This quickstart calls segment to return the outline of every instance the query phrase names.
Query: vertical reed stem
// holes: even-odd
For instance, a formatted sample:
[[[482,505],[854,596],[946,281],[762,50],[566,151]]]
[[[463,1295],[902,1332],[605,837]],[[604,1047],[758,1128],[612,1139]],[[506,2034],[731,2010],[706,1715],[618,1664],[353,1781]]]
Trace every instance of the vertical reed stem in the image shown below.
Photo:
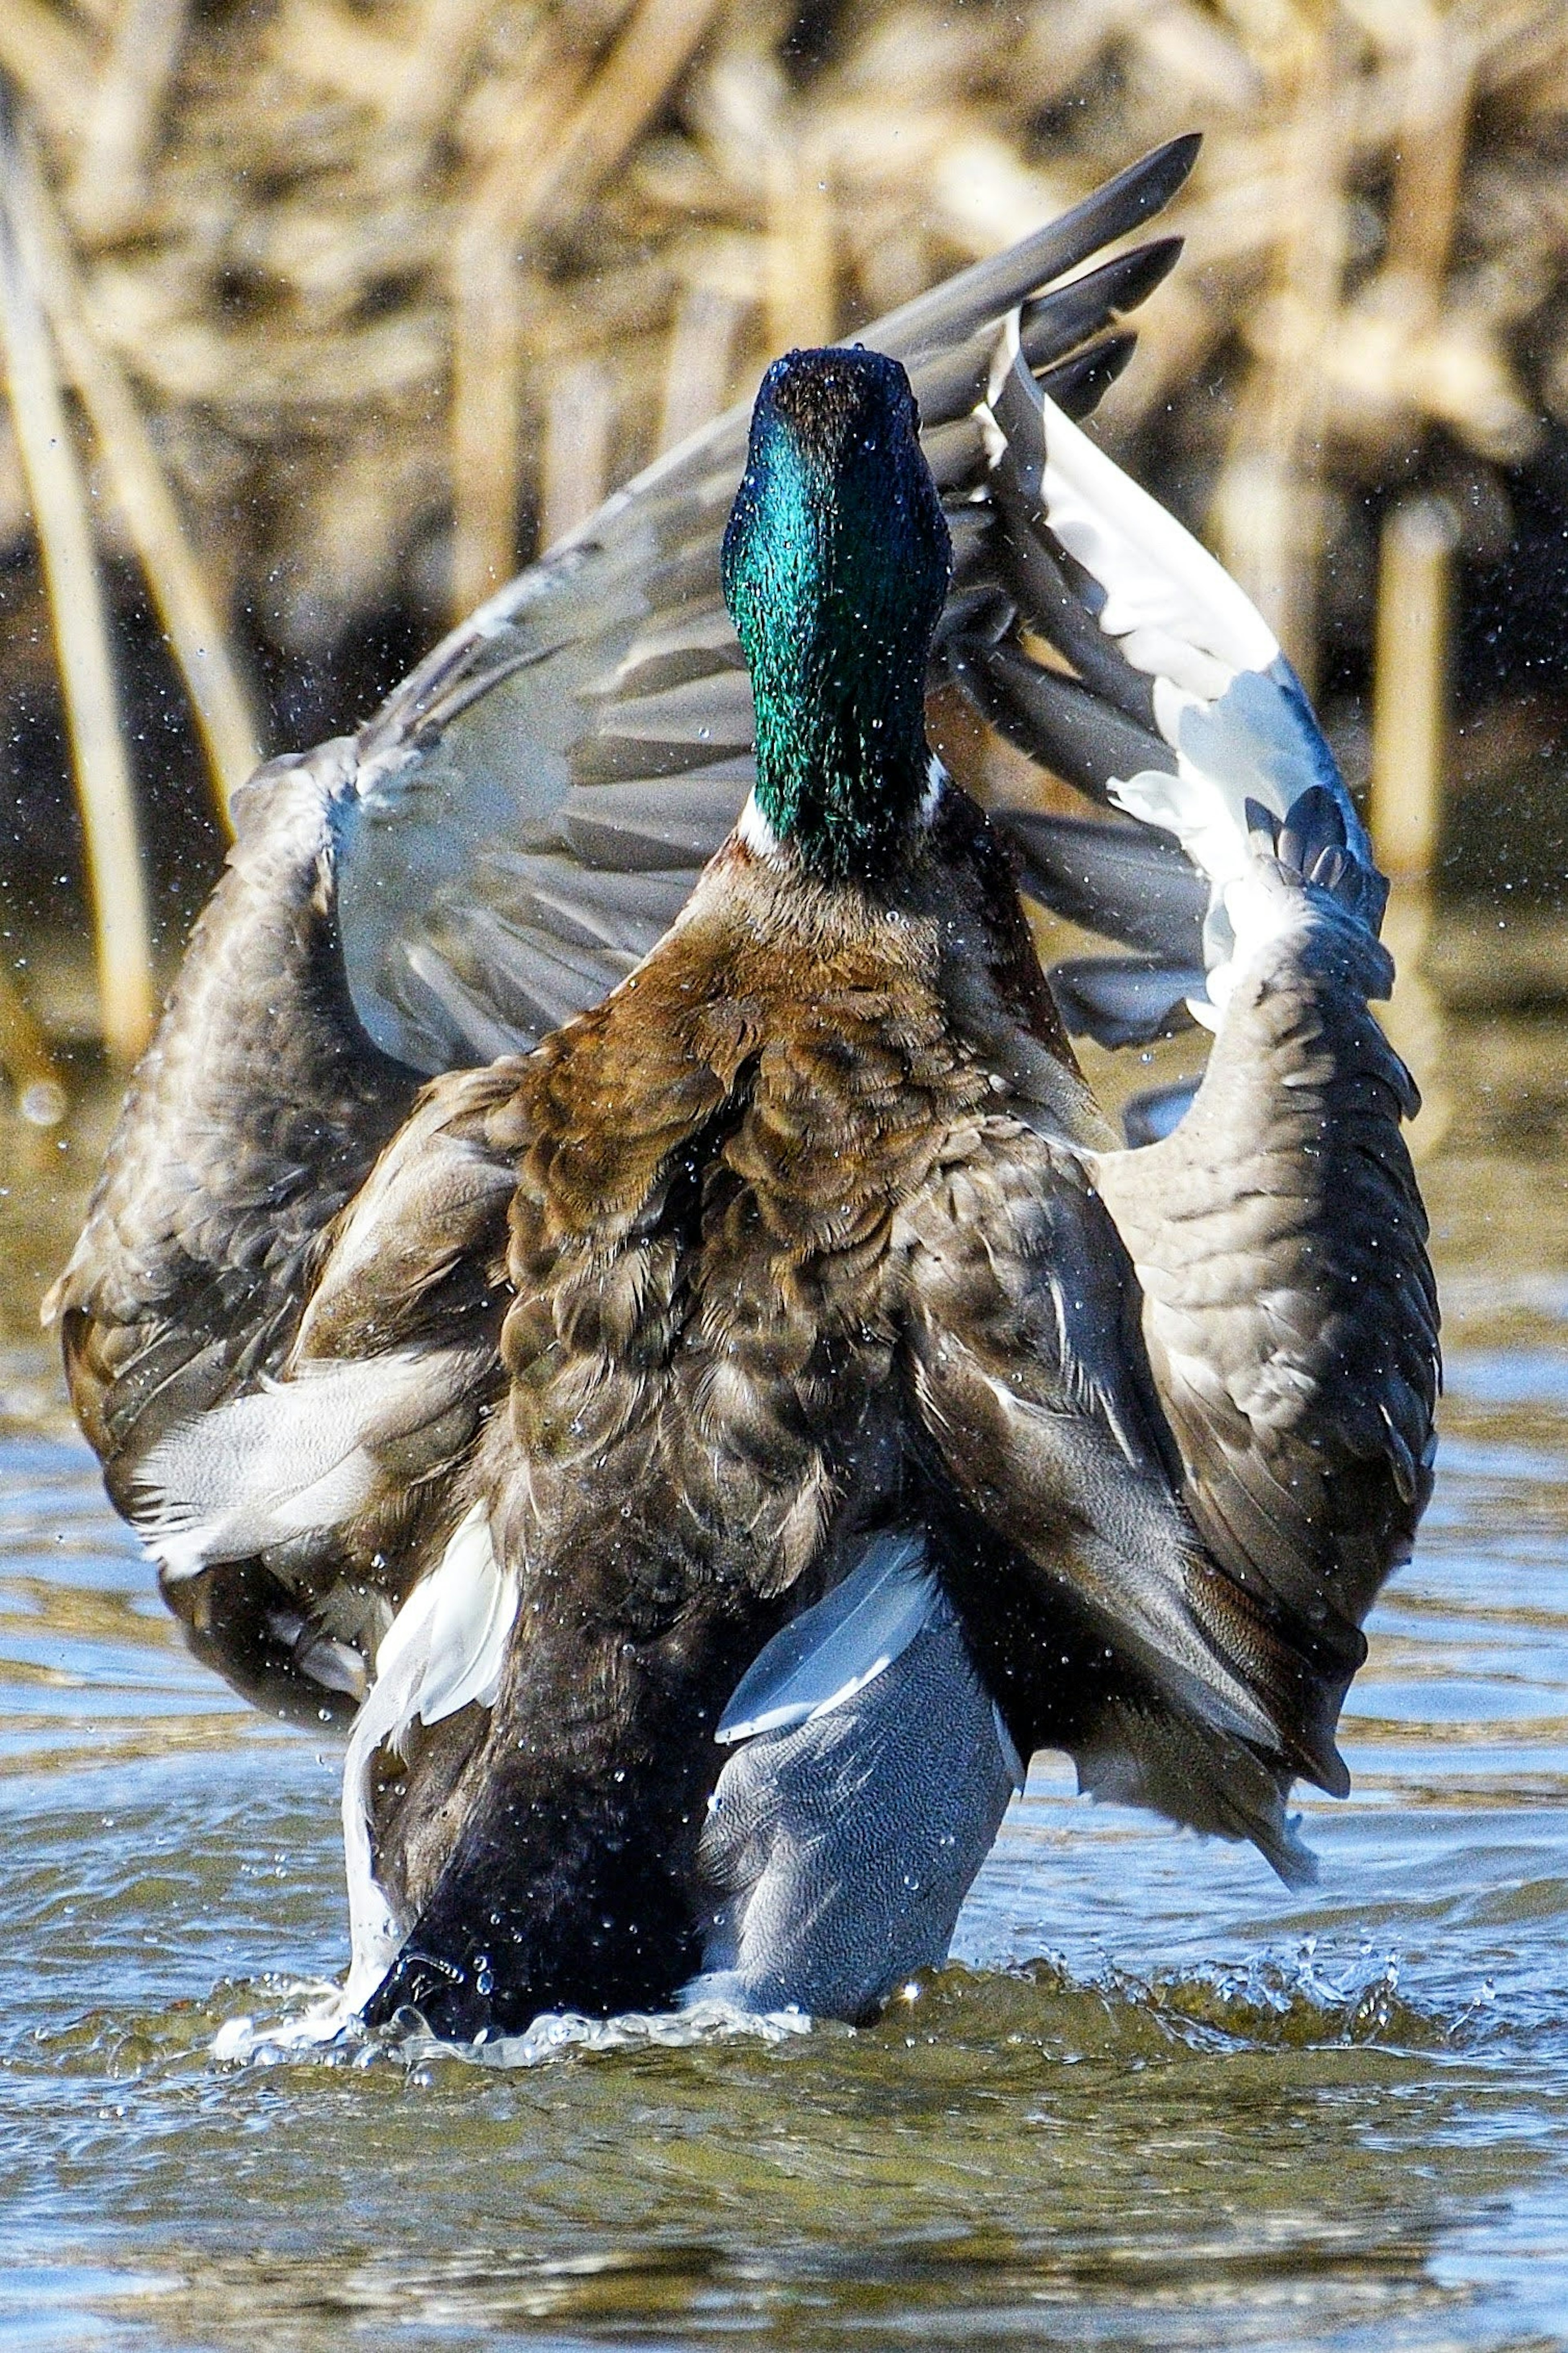
[[[518,458],[522,329],[516,260],[537,247],[542,234],[562,232],[584,208],[654,117],[709,28],[721,0],[637,0],[610,52],[582,92],[557,69],[567,112],[556,127],[542,105],[526,137],[511,139],[475,203],[457,247],[453,418],[455,523],[452,591],[457,614],[501,586],[510,571],[519,481]],[[542,522],[541,543],[549,543],[549,518]]]
[[[721,289],[698,284],[689,287],[682,296],[672,328],[667,361],[658,444],[660,451],[674,448],[721,412],[725,405],[742,305]]]
[[[1439,847],[1443,778],[1447,737],[1448,637],[1457,526],[1451,509],[1440,499],[1419,499],[1395,509],[1383,533],[1377,610],[1371,813],[1374,848],[1383,870],[1397,880],[1420,881],[1429,876]]]
[[[42,1035],[9,974],[0,965],[0,1064],[12,1082],[22,1116],[35,1126],[53,1126],[66,1114],[66,1096]]]
[[[227,829],[229,798],[252,772],[258,758],[257,724],[225,631],[124,371],[91,330],[68,240],[28,145],[18,140],[12,200],[42,268],[39,287],[62,364],[73,383],[90,424],[119,509],[187,690],[206,753],[218,817]]]
[[[74,193],[76,217],[89,236],[111,235],[132,218],[147,197],[147,168],[157,142],[160,121],[186,32],[190,0],[122,0],[113,38],[88,105],[79,147]]]
[[[540,543],[542,550],[553,546],[593,514],[605,497],[608,474],[613,403],[607,370],[595,360],[582,360],[564,368],[549,395],[542,468]]]
[[[830,343],[836,321],[837,300],[833,208],[823,177],[806,143],[783,141],[769,158],[766,255],[766,320],[770,353]]]
[[[107,612],[91,541],[88,501],[37,286],[37,256],[29,251],[16,197],[18,175],[17,129],[7,104],[0,113],[0,330],[18,450],[29,493],[55,629],[88,857],[105,1043],[117,1060],[133,1060],[150,1035],[153,1008],[151,942],[132,783],[119,723]]]
[[[1344,187],[1350,122],[1342,30],[1331,9],[1324,9],[1306,40],[1285,138],[1280,227],[1268,296],[1260,310],[1265,339],[1242,393],[1214,510],[1221,556],[1260,607],[1310,690],[1315,679],[1318,628],[1316,607],[1322,530],[1321,419],[1322,362],[1341,299],[1344,240]]]

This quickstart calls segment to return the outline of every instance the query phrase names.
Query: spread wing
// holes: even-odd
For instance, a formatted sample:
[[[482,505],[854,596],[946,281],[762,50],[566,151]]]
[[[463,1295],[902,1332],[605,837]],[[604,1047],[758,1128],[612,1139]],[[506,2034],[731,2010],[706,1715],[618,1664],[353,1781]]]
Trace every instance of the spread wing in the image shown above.
[[[1331,1727],[1310,1704],[1314,1639],[1258,1605],[1247,1585],[1218,1569],[1181,1496],[1181,1471],[1138,1333],[1139,1284],[1115,1227],[1077,1157],[1006,1121],[991,1120],[951,1156],[909,1219],[909,1344],[912,1404],[926,1434],[946,1577],[983,1675],[1001,1704],[1020,1750],[1056,1746],[1074,1755],[1086,1788],[1150,1803],[1194,1826],[1249,1837],[1289,1875],[1303,1864],[1281,1812],[1283,1793],[1296,1772],[1333,1787],[1341,1778]]]
[[[303,1284],[304,1304],[279,1375],[237,1385],[204,1409],[174,1418],[121,1475],[121,1506],[160,1565],[160,1586],[199,1651],[266,1704],[310,1719],[358,1704],[383,1639],[420,1570],[439,1549],[456,1512],[452,1484],[500,1384],[498,1337],[504,1309],[507,1215],[515,1182],[511,1062],[435,1082],[348,1206],[321,1239]]]
[[[1191,1106],[1142,1150],[1087,1156],[1098,1216],[1127,1268],[1156,1410],[1176,1445],[1173,1488],[1210,1565],[1208,1592],[1268,1637],[1286,1681],[1258,1694],[1274,1723],[1278,1757],[1333,1789],[1346,1785],[1331,1741],[1345,1688],[1365,1651],[1360,1626],[1384,1577],[1407,1556],[1432,1483],[1438,1318],[1421,1203],[1400,1125],[1416,1108],[1415,1090],[1369,1010],[1393,986],[1393,965],[1377,935],[1387,888],[1300,685],[1262,619],[1218,565],[1044,397],[1016,350],[993,385],[1001,501],[1037,580],[1052,584],[1034,607],[1074,673],[1021,665],[1004,647],[974,659],[994,709],[1026,709],[1034,745],[1100,797],[1168,836],[1207,901],[1188,1002],[1216,1040]],[[1026,1453],[1002,1451],[997,1480],[1026,1512]],[[1040,1345],[1023,1331],[998,1367],[1015,1388]]]

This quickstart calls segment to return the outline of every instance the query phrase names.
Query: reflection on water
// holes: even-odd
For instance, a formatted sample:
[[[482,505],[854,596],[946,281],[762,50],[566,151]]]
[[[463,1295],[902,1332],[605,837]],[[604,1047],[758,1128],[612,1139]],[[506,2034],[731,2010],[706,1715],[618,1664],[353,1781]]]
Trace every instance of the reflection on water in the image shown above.
[[[109,1513],[31,1323],[37,1290],[66,1248],[110,1105],[89,1092],[63,1138],[7,1127],[5,1285],[0,1299],[0,2346],[277,2347],[721,2343],[1409,2348],[1568,2346],[1568,1074],[1558,1059],[1562,1008],[1535,997],[1504,1018],[1476,1009],[1477,944],[1438,940],[1447,1131],[1427,1166],[1450,1346],[1439,1486],[1417,1559],[1383,1604],[1343,1728],[1354,1796],[1303,1807],[1322,1875],[1306,1893],[1282,1890],[1257,1858],[1078,1800],[1058,1759],[1042,1757],[963,1917],[956,1966],[913,1989],[875,2030],[776,2033],[633,2021],[583,2036],[555,2028],[479,2063],[430,2047],[222,2063],[211,2045],[226,2021],[286,2015],[343,1957],[334,1753],[252,1715],[181,1651],[132,1543]]]

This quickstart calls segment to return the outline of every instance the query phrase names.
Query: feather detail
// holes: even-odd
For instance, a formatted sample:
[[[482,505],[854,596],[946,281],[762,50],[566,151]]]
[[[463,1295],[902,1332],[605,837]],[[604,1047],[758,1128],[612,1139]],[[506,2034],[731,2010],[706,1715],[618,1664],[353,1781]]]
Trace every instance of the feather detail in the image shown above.
[[[844,1704],[882,1673],[944,1606],[921,1536],[890,1534],[872,1541],[861,1564],[819,1602],[793,1620],[766,1645],[734,1691],[714,1736],[724,1746],[804,1723]]]
[[[377,1453],[429,1423],[467,1393],[480,1366],[473,1350],[409,1350],[344,1362],[306,1362],[288,1381],[266,1380],[254,1390],[175,1426],[153,1448],[133,1474],[131,1518],[138,1534],[173,1581],[192,1577],[213,1562],[246,1558],[275,1544],[333,1529],[367,1505],[382,1475]]]
[[[345,2020],[357,2012],[393,1964],[410,1923],[397,1918],[374,1873],[372,1842],[371,1772],[375,1754],[385,1744],[396,1748],[416,1720],[433,1725],[468,1704],[493,1704],[519,1601],[517,1579],[496,1562],[486,1506],[478,1504],[460,1521],[437,1567],[415,1589],[380,1643],[374,1682],[356,1720],[344,1760],[342,1817],[352,1938],[350,1977],[335,2007]]]
[[[726,1766],[711,1798],[699,1865],[713,1903],[706,1923],[702,1973],[681,1991],[683,2004],[715,1998],[747,2010],[796,2009],[853,2019],[868,2018],[911,1970],[944,1960],[960,1907],[1024,1772],[1017,1753],[975,1668],[921,1534],[874,1537],[862,1561],[831,1593],[768,1644],[737,1690],[717,1736],[744,1744]]]
[[[1037,515],[1079,582],[1079,597],[1126,664],[1152,681],[1152,713],[1159,737],[1175,759],[1131,765],[1140,752],[1136,730],[1116,704],[1001,652],[979,664],[993,691],[1026,709],[1032,697],[1046,705],[1047,733],[1081,737],[1088,785],[1130,816],[1173,836],[1211,886],[1204,944],[1208,987],[1190,999],[1194,1017],[1211,1028],[1235,982],[1239,923],[1247,922],[1250,948],[1273,936],[1286,913],[1276,901],[1246,895],[1253,876],[1253,808],[1279,827],[1312,794],[1336,812],[1338,844],[1369,879],[1355,911],[1374,933],[1384,907],[1369,842],[1300,684],[1263,617],[1214,557],[1080,430],[1030,374],[1015,316],[1005,328],[988,394],[993,459],[1011,498]],[[1069,659],[1082,628],[1073,620]]]
[[[1052,967],[1049,976],[1052,990],[1070,1036],[1089,1035],[1108,1050],[1149,1043],[1188,1026],[1190,999],[1204,989],[1203,971],[1166,965],[1153,959],[1090,957],[1064,960]]]

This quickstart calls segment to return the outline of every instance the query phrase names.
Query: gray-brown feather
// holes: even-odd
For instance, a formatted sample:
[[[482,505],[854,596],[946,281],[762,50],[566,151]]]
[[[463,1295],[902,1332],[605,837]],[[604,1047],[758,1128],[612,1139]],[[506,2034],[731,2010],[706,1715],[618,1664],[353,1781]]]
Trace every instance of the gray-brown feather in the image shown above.
[[[418,1078],[367,1047],[348,1003],[337,933],[333,875],[335,812],[353,772],[352,746],[341,742],[260,771],[236,807],[238,833],[223,881],[199,923],[153,1044],[138,1070],[72,1258],[46,1302],[46,1317],[60,1322],[73,1402],[121,1510],[133,1507],[139,1468],[162,1438],[280,1366],[292,1343],[321,1238],[411,1108]],[[232,1562],[211,1587],[163,1582],[199,1652],[263,1704],[310,1716],[343,1710],[343,1681],[324,1686],[309,1666],[318,1582],[286,1565]]]
[[[1100,1155],[1094,1176],[1138,1271],[1145,1339],[1163,1404],[1184,1458],[1183,1493],[1209,1549],[1312,1660],[1300,1694],[1304,1733],[1319,1744],[1329,1738],[1345,1686],[1365,1651],[1359,1628],[1384,1577],[1408,1553],[1431,1487],[1438,1321],[1423,1208],[1399,1122],[1416,1107],[1413,1085],[1366,1005],[1388,985],[1388,962],[1370,933],[1337,911],[1327,892],[1300,884],[1307,920],[1233,998],[1193,1108],[1171,1136],[1141,1151]]]

